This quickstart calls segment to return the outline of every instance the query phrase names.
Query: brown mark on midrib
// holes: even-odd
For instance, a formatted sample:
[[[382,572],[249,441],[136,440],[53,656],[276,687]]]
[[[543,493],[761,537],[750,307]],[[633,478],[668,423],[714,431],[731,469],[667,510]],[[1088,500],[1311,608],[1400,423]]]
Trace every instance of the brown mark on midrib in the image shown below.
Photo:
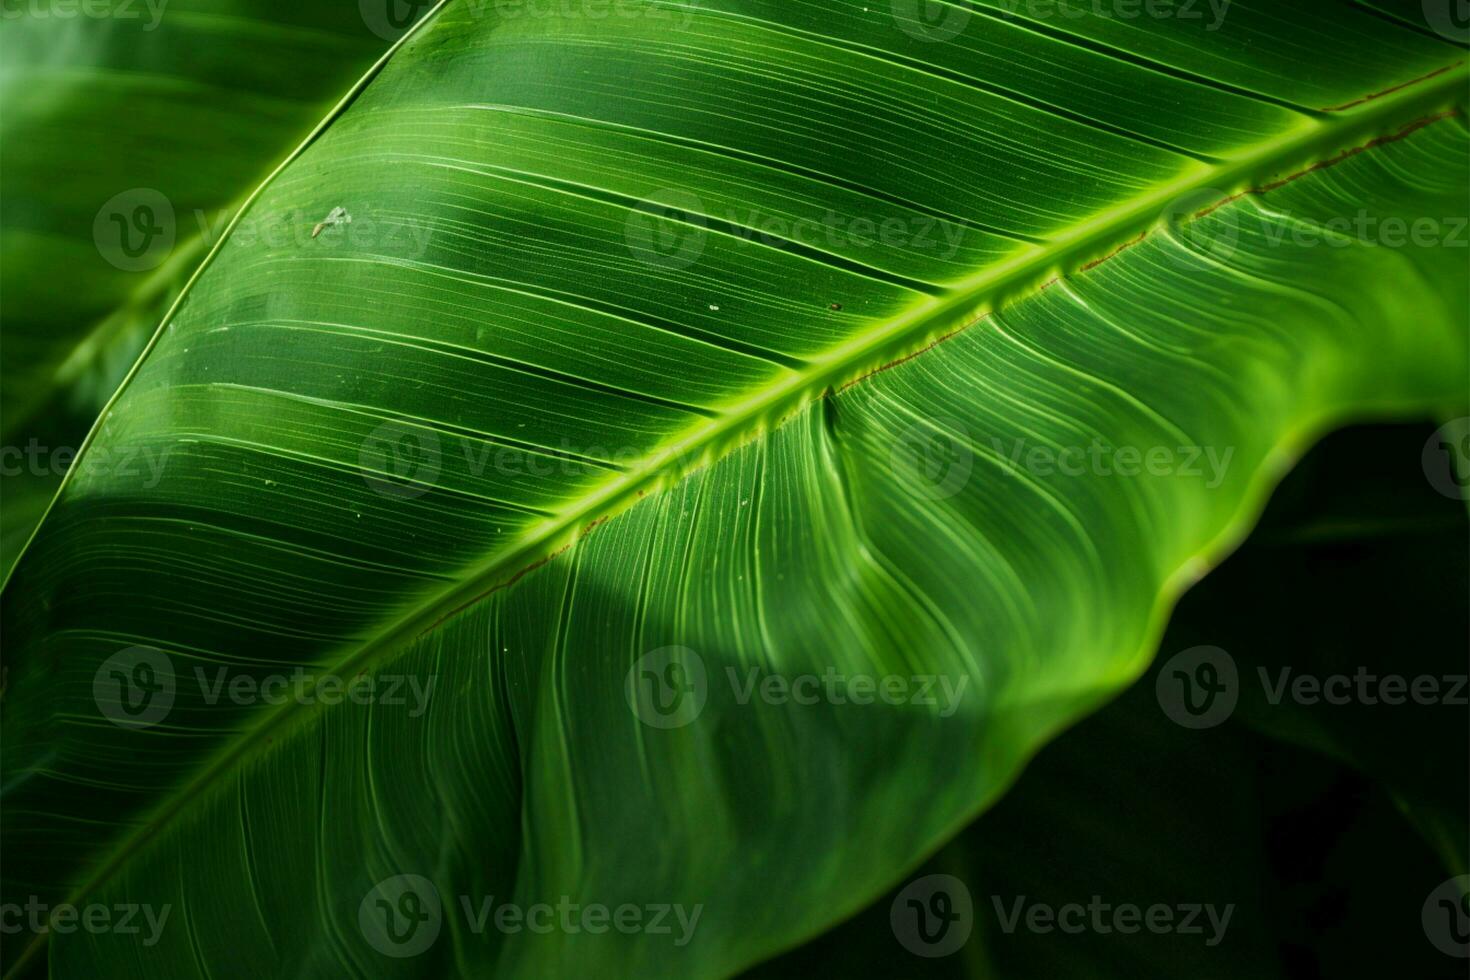
[[[1319,109],[1320,112],[1331,113],[1344,111],[1423,82],[1460,66],[1464,61],[1458,61],[1422,76],[1338,106]]]
[[[1221,207],[1248,195],[1262,195],[1278,189],[1312,173],[1330,168],[1365,151],[1401,140],[1433,123],[1461,115],[1457,108],[1422,118],[1405,125],[1396,133],[1368,141],[1358,146],[1345,150],[1333,157],[1313,164],[1278,180],[1229,195],[1192,215],[1196,219],[1204,217]],[[918,351],[883,365],[840,386],[835,393],[839,393],[878,374],[900,365],[977,325],[992,315],[994,311],[988,311],[969,323],[939,337]],[[1075,273],[1054,277],[1037,288],[1038,293],[1061,281],[1096,269],[1145,241],[1160,229],[1154,228],[1119,246],[1111,253],[1081,266]],[[835,392],[829,391],[823,397]]]

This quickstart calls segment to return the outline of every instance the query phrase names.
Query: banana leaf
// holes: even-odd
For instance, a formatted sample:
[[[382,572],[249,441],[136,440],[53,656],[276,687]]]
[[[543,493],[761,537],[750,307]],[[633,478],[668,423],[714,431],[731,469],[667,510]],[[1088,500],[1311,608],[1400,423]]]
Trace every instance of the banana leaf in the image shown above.
[[[802,942],[867,905],[1001,795],[1046,741],[1144,674],[1174,601],[1240,541],[1283,472],[1320,434],[1349,419],[1467,412],[1465,42],[1409,4],[1233,2],[1222,17],[1114,17],[1069,6],[771,0],[523,6],[448,1],[435,7],[248,202],[194,273],[94,428],[0,596],[5,628],[4,898],[50,907],[141,907],[155,931],[34,928],[4,954],[14,973],[47,960],[55,976],[725,976]]]

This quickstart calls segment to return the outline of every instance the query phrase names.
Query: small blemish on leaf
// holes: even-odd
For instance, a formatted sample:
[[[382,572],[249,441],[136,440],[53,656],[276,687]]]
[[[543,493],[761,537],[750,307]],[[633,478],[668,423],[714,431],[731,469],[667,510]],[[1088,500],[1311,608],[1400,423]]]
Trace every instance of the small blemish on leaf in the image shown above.
[[[325,218],[314,226],[311,237],[315,239],[325,228],[341,224],[351,223],[352,219],[344,207],[338,206],[333,208]]]

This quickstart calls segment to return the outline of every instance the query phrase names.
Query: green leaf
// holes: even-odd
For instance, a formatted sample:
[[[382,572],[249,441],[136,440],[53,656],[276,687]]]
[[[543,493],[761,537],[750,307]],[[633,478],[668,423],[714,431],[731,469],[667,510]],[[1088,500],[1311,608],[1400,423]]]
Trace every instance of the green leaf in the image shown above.
[[[0,569],[7,569],[40,511],[55,489],[65,463],[148,339],[159,320],[240,203],[388,46],[352,3],[279,5],[254,0],[88,0],[87,4],[10,5],[0,37],[0,98],[6,103],[0,133],[4,146],[5,215],[0,227],[0,294],[5,295],[1,400],[7,496],[27,503],[5,508]]]
[[[1438,494],[1422,472],[1420,456],[1432,426],[1353,427],[1323,440],[1283,481],[1244,546],[1180,600],[1160,646],[1162,663],[1111,704],[1046,747],[1004,799],[868,909],[811,943],[748,972],[748,980],[834,975],[942,977],[1212,978],[1381,975],[1397,971],[1418,977],[1457,977],[1461,962],[1436,949],[1420,918],[1427,895],[1465,867],[1462,859],[1443,862],[1441,834],[1414,835],[1448,817],[1460,823],[1449,839],[1465,840],[1466,785],[1446,773],[1464,772],[1470,760],[1464,704],[1305,703],[1291,697],[1268,703],[1258,670],[1290,666],[1295,677],[1366,671],[1376,678],[1464,676],[1464,639],[1470,629],[1470,552],[1436,545],[1470,533],[1463,506]],[[1212,727],[1186,731],[1175,724],[1157,694],[1160,675],[1171,685],[1169,656],[1205,643],[1227,652],[1238,670],[1237,706]],[[974,916],[952,926],[967,939],[951,956],[928,958],[913,925],[912,884],[935,874],[960,880]],[[1127,906],[1162,907],[1158,927],[1129,921]],[[1189,931],[1179,929],[1190,905],[1214,905],[1218,929],[1202,911]],[[1383,595],[1414,596],[1415,603],[1383,603]]]
[[[151,974],[723,976],[811,936],[867,903],[1001,793],[1040,744],[1143,672],[1173,600],[1241,537],[1272,484],[1316,434],[1346,417],[1463,409],[1467,399],[1463,229],[1468,176],[1461,47],[1340,3],[1233,3],[1227,21],[1050,19],[995,5],[916,5],[728,1],[622,4],[609,16],[449,2],[430,15],[368,86],[261,190],[191,283],[97,427],[5,589],[5,894],[174,910],[150,945],[112,933],[32,931],[26,956],[47,948],[57,976]],[[685,912],[653,929],[515,929],[476,917],[505,903]],[[269,704],[257,686],[299,671],[314,682]],[[321,695],[362,675],[364,698],[324,706]],[[1387,233],[1422,219],[1428,229],[1389,247]],[[296,231],[283,242],[250,231],[281,223]]]

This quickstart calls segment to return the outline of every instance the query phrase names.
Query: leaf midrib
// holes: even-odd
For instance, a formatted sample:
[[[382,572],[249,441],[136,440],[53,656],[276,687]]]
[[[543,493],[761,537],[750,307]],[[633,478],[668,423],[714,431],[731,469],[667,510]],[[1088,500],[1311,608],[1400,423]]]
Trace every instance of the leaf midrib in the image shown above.
[[[883,366],[920,351],[1051,280],[1108,257],[1155,226],[1169,203],[1217,190],[1210,203],[1353,149],[1368,140],[1397,134],[1434,111],[1457,105],[1470,77],[1465,62],[1460,62],[1353,110],[1302,121],[1302,125],[1220,166],[1197,165],[1188,173],[1118,207],[1075,224],[1043,248],[994,265],[952,287],[945,296],[923,300],[912,310],[812,360],[811,369],[754,394],[735,410],[677,436],[638,465],[576,501],[569,509],[528,533],[521,543],[469,570],[458,583],[417,606],[373,638],[347,651],[327,675],[361,673],[377,660],[555,556],[598,524],[732,449],[771,430],[822,396]],[[101,862],[97,871],[72,894],[75,904],[101,887],[145,843],[260,744],[290,723],[302,722],[321,706],[316,698],[307,703],[290,701],[271,711],[205,763],[196,777],[173,793]],[[416,28],[386,54],[301,147],[252,195],[215,247],[215,255],[249,206],[272,180],[333,120]],[[43,933],[15,964],[13,975],[50,936]],[[159,327],[159,336],[173,315],[173,309]],[[207,258],[188,285],[210,264]],[[418,23],[431,22],[437,7]]]

